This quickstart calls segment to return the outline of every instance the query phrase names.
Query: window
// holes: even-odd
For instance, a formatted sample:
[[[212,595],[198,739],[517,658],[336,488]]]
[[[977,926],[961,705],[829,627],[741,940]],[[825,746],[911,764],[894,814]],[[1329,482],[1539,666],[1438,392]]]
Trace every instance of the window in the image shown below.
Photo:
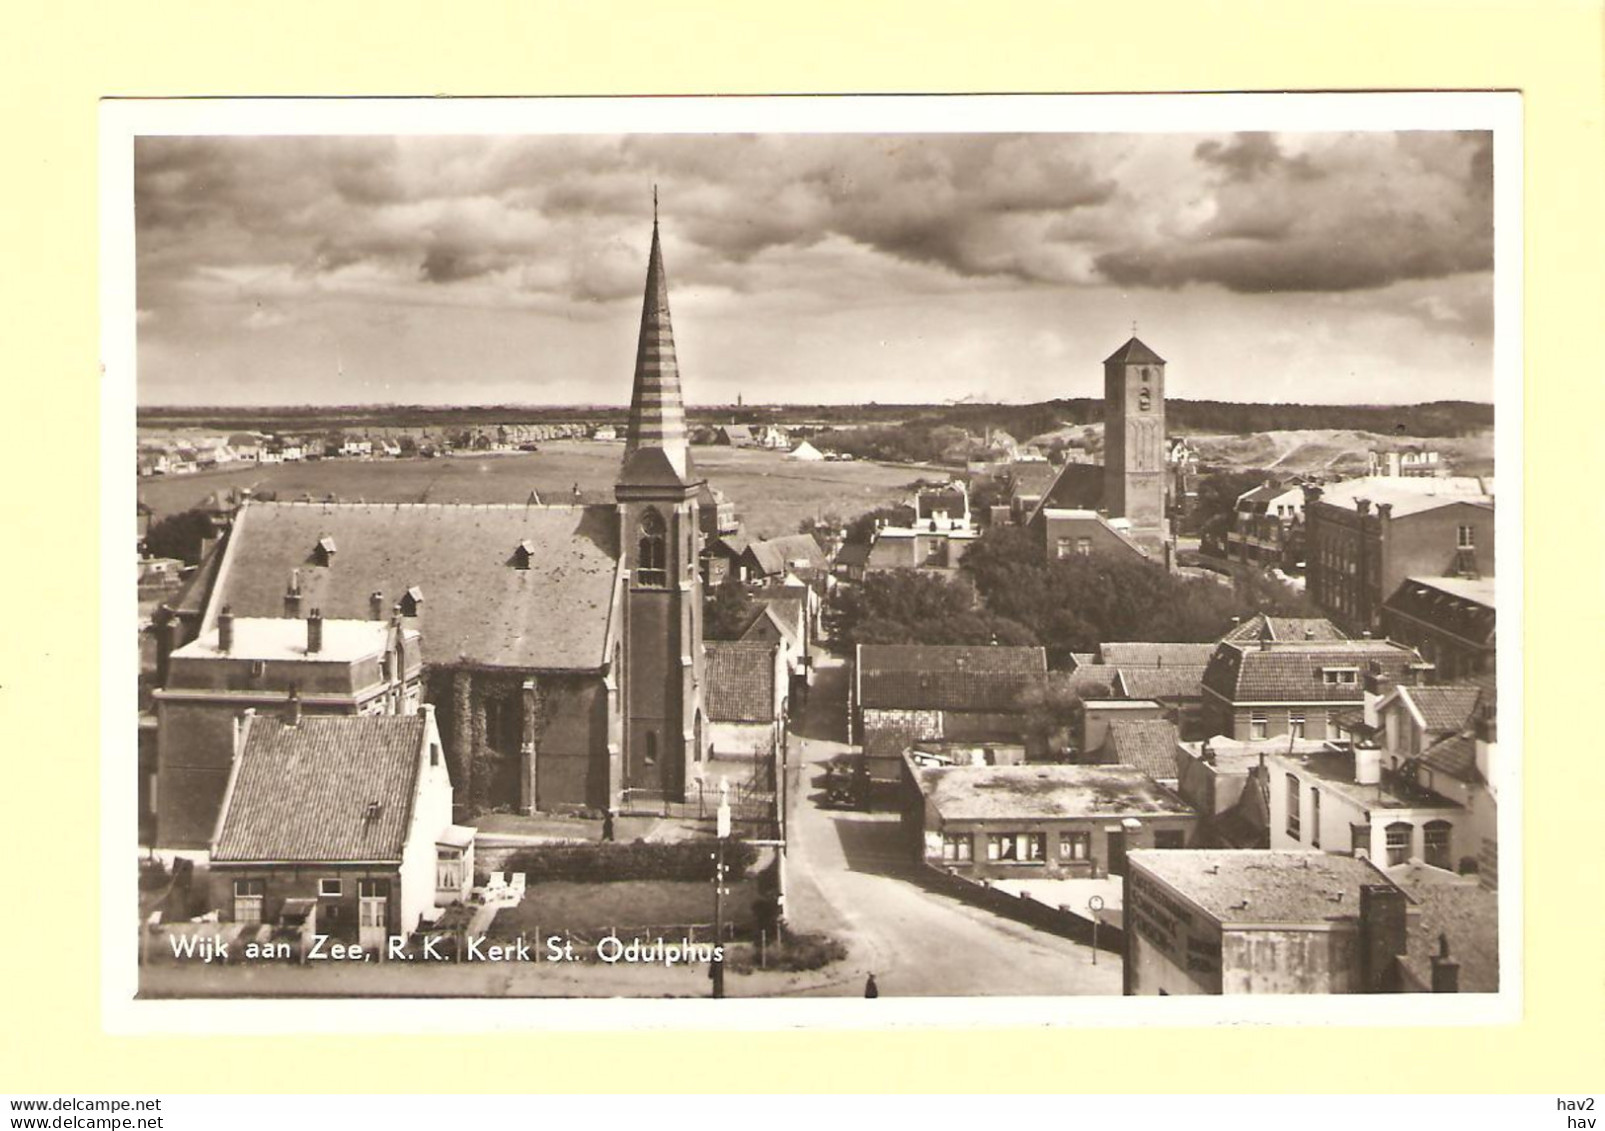
[[[1368,856],[1371,849],[1371,830],[1368,824],[1351,824],[1351,855],[1358,856]]]
[[[1092,549],[1092,542],[1090,537],[1080,537],[1076,539],[1075,549],[1075,553],[1080,556],[1090,556]]]
[[[645,764],[649,766],[655,766],[657,762],[658,750],[657,735],[655,731],[647,731],[645,738],[645,752],[644,756]]]
[[[265,881],[258,879],[249,879],[234,881],[234,921],[245,923],[261,923],[263,918],[263,905],[265,893]]]
[[[1056,557],[1060,559],[1065,559],[1070,557],[1073,551],[1074,541],[1068,537],[1059,537],[1056,541]]]
[[[1080,862],[1090,860],[1091,833],[1083,832],[1061,833],[1059,840],[1059,857],[1061,861],[1073,861]]]
[[[1395,822],[1386,827],[1386,837],[1387,866],[1391,867],[1405,863],[1410,859],[1414,828],[1408,822]]]
[[[655,509],[647,509],[642,516],[639,527],[640,532],[636,578],[639,585],[666,586],[668,581],[666,565],[666,525],[661,515]]]
[[[1286,790],[1285,794],[1287,811],[1286,828],[1287,835],[1296,840],[1300,839],[1301,831],[1301,796],[1299,779],[1293,775],[1288,775],[1286,779]]]
[[[1250,717],[1250,738],[1255,739],[1265,739],[1268,735],[1268,720],[1266,714],[1259,712],[1253,712]]]
[[[437,870],[436,887],[437,891],[459,892],[463,889],[464,871],[464,857],[463,850],[454,846],[437,846]]]
[[[1155,830],[1154,837],[1154,848],[1159,849],[1180,849],[1185,847],[1185,831],[1177,829],[1170,830]]]
[[[1452,826],[1448,821],[1436,820],[1427,823],[1423,830],[1425,862],[1432,866],[1452,871]]]
[[[1462,524],[1457,527],[1457,548],[1462,549],[1475,549],[1474,526]]]
[[[943,835],[942,858],[945,862],[967,863],[973,859],[973,837],[969,834],[960,834],[956,835]]]
[[[990,835],[988,839],[988,860],[998,862],[1042,862],[1045,851],[1045,833],[1006,833]]]
[[[1321,795],[1319,789],[1311,788],[1311,832],[1310,843],[1313,848],[1321,848]]]
[[[1302,739],[1305,735],[1305,717],[1303,713],[1289,713],[1289,735],[1295,739]]]
[[[326,898],[339,898],[343,893],[343,886],[340,878],[321,878],[319,882],[319,896]]]

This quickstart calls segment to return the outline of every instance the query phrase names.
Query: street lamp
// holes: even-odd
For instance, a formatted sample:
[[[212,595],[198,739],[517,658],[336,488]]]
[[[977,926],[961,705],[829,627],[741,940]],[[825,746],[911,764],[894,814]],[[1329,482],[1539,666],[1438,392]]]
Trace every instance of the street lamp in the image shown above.
[[[1098,941],[1098,930],[1100,923],[1100,913],[1104,907],[1104,900],[1100,895],[1094,894],[1088,899],[1088,907],[1092,915],[1093,924],[1092,941],[1092,964],[1097,965]]]

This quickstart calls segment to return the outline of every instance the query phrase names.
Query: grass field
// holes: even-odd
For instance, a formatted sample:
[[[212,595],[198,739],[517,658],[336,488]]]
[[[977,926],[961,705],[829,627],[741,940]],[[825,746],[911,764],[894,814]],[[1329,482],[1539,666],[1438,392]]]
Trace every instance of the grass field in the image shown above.
[[[237,487],[275,492],[280,501],[334,495],[343,501],[400,502],[524,503],[533,489],[546,502],[568,501],[576,484],[587,501],[609,501],[623,451],[623,444],[574,441],[544,443],[538,453],[474,454],[429,459],[328,460],[276,465],[242,465],[236,469],[140,480],[137,494],[160,517],[196,506],[211,492]],[[692,452],[697,471],[730,497],[750,536],[763,537],[794,532],[802,520],[831,513],[848,519],[904,496],[906,488],[923,474],[919,469],[865,463],[799,462],[770,451],[697,446]]]

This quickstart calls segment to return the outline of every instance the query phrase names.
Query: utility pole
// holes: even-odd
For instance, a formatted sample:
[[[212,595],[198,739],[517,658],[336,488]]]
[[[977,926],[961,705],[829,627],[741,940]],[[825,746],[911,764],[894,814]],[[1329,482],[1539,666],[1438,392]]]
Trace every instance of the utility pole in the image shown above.
[[[709,975],[712,982],[712,997],[721,999],[724,995],[724,967],[722,955],[723,935],[723,905],[725,893],[725,846],[731,831],[731,814],[728,797],[728,779],[720,778],[720,799],[716,819],[716,842],[714,878],[714,917],[715,951],[711,962]]]

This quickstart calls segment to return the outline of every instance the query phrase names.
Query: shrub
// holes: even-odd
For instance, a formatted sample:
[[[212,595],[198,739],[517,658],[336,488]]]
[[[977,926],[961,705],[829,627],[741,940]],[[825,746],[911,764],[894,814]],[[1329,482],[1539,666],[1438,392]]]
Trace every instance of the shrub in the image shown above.
[[[708,839],[678,842],[588,843],[531,847],[507,855],[504,870],[524,873],[531,884],[546,881],[604,882],[634,880],[671,880],[712,881],[714,865],[714,844]],[[726,846],[725,859],[731,878],[747,874],[757,859],[757,848],[739,841]]]

